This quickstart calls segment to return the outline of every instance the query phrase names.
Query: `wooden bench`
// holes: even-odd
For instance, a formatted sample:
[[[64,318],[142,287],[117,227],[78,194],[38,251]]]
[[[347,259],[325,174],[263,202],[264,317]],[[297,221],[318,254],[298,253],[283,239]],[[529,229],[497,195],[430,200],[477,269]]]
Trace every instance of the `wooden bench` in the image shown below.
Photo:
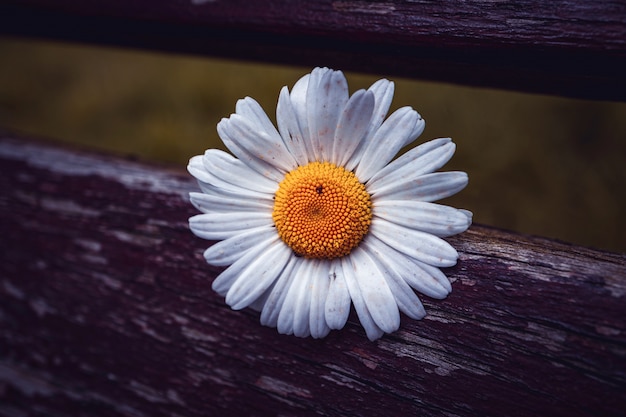
[[[430,416],[621,416],[626,411],[626,255],[599,251],[476,225],[449,240],[461,253],[458,265],[445,271],[454,282],[452,295],[440,302],[423,297],[428,315],[423,321],[402,320],[401,330],[371,343],[352,314],[346,328],[319,341],[285,336],[259,325],[257,312],[232,312],[209,285],[220,269],[205,265],[201,255],[206,243],[190,234],[186,219],[195,213],[186,196],[197,184],[183,169],[138,162],[22,137],[5,131],[0,139],[0,416],[349,416],[409,415]],[[0,33],[112,44],[306,65],[324,64],[341,68],[580,97],[626,100],[626,6],[622,2],[526,1],[509,2],[239,1],[124,1],[90,2],[27,0],[0,3]]]

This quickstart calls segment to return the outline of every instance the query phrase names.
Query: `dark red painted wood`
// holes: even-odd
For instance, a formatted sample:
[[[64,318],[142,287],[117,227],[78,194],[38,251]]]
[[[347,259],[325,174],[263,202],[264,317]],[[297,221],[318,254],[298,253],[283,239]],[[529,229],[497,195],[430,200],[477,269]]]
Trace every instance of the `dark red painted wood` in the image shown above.
[[[197,53],[310,67],[326,65],[341,69],[527,91],[597,99],[626,100],[626,86],[623,75],[626,71],[626,1],[577,0],[455,1],[272,0],[106,0],[86,1],[64,0],[5,0],[0,3],[0,33],[22,36],[38,36],[158,49],[184,53]]]
[[[461,252],[458,265],[445,271],[454,281],[452,294],[442,302],[423,297],[429,314],[422,322],[403,319],[400,331],[369,343],[353,314],[344,330],[333,332],[324,340],[298,339],[258,325],[258,314],[248,310],[233,313],[209,287],[219,270],[204,264],[201,253],[209,243],[193,236],[187,228],[187,218],[195,213],[185,196],[197,186],[185,172],[3,135],[0,142],[0,416],[187,416],[227,415],[342,416],[416,415],[423,416],[621,416],[626,408],[626,256],[593,250],[479,226],[449,240]]]

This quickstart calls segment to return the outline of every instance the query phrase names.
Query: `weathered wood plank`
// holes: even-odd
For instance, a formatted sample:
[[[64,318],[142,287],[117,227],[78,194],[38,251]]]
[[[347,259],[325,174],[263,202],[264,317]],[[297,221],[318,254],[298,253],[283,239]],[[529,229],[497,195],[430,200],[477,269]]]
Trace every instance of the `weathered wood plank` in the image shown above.
[[[540,0],[492,1],[405,1],[265,0],[252,2],[245,0],[214,1],[198,0],[116,0],[80,2],[69,0],[5,0],[0,3],[0,33],[22,36],[37,36],[201,54],[312,67],[325,65],[341,69],[527,91],[597,99],[626,100],[626,86],[622,80],[626,69],[626,5],[625,1],[561,0],[547,2]]]
[[[461,252],[458,265],[445,271],[454,281],[452,294],[444,301],[424,299],[429,315],[422,321],[403,320],[400,331],[369,343],[353,314],[345,328],[320,341],[283,336],[258,324],[258,314],[252,311],[232,312],[209,287],[219,269],[205,265],[201,254],[207,243],[189,233],[186,218],[195,213],[185,194],[197,188],[186,172],[11,137],[5,134],[0,137],[0,416],[135,416],[292,415],[549,416],[620,416],[626,408],[626,256],[593,250],[480,226],[450,240]]]

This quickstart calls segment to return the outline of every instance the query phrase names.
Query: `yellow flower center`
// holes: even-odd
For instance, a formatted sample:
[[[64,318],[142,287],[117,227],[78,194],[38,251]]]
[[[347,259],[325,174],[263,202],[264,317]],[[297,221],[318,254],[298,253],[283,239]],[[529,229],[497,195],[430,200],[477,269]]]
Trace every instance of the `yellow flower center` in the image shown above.
[[[279,236],[297,255],[312,258],[323,258],[330,259],[345,256],[360,243],[367,232],[372,218],[371,199],[364,186],[353,173],[331,163],[312,162],[288,173],[280,184],[275,196],[273,217]]]

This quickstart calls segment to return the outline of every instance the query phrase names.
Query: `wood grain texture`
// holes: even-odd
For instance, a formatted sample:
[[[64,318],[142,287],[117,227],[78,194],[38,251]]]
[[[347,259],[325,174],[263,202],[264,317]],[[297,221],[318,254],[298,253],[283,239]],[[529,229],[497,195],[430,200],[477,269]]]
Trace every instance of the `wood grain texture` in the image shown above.
[[[475,225],[467,232],[448,240],[461,252],[458,265],[445,271],[454,282],[452,295],[442,301],[422,297],[429,316],[420,322],[403,318],[400,331],[369,343],[354,314],[342,331],[334,331],[324,340],[300,339],[260,326],[257,312],[246,310],[234,313],[209,286],[220,270],[205,264],[201,253],[209,243],[191,235],[186,219],[195,213],[186,196],[197,186],[185,172],[3,135],[0,140],[0,416],[202,416],[211,415],[352,416],[385,415],[456,416],[621,416],[626,406],[626,256],[593,250]]]
[[[497,1],[489,0],[464,1],[444,0],[440,1],[264,0],[252,2],[245,0],[116,0],[80,2],[72,0],[5,0],[0,3],[0,33],[21,36],[39,36],[216,56],[304,66],[329,66],[339,69],[526,91],[596,99],[626,100],[626,86],[622,80],[626,69],[626,1],[562,0],[547,2],[540,0]]]

